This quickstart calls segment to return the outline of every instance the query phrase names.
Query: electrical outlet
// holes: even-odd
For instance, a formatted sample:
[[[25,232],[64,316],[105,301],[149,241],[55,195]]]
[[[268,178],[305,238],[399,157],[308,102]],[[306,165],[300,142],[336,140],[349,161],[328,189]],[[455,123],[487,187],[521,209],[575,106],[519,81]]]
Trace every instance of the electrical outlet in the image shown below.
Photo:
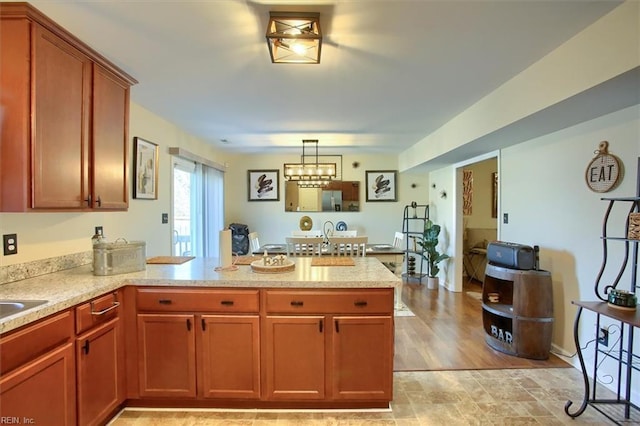
[[[168,218],[168,213],[162,213],[161,218],[161,223],[163,224],[167,224],[169,219]]]
[[[509,215],[508,213],[504,213],[503,216],[503,224],[508,224],[509,222]]]
[[[608,346],[609,330],[606,328],[601,327],[598,334],[598,342],[604,346]]]
[[[17,254],[17,234],[7,234],[3,235],[3,252],[5,256],[8,255],[13,255]]]
[[[98,234],[99,235],[104,236],[103,229],[103,227],[101,226],[95,226],[95,230],[94,234]]]

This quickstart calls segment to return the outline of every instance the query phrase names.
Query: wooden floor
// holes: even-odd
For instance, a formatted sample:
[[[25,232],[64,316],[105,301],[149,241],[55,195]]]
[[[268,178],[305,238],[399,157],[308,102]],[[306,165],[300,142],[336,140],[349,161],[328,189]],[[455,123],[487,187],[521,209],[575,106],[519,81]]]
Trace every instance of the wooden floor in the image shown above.
[[[481,293],[481,285],[477,281],[466,285],[463,292],[456,293],[448,291],[441,287],[437,290],[426,289],[426,284],[408,283],[404,285],[403,302],[415,313],[416,317],[395,317],[395,346],[394,371],[470,370],[489,369],[571,367],[567,362],[552,354],[548,360],[543,361],[533,360],[507,355],[490,348],[485,342],[481,311],[481,301],[466,292]]]

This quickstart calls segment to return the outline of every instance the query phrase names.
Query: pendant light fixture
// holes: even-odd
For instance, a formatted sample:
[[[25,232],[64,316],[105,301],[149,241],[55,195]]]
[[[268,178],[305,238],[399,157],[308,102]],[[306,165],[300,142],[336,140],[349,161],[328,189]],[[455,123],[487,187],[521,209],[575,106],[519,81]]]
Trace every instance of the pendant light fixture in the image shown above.
[[[300,163],[284,163],[284,176],[286,180],[297,181],[299,186],[308,187],[323,186],[336,177],[336,163],[320,163],[318,160],[318,140],[303,140],[303,151]],[[315,148],[314,162],[306,162],[308,156],[305,150]]]
[[[319,19],[319,13],[301,12],[270,12],[270,17],[267,28],[266,38],[272,63],[280,63],[319,64],[320,56],[322,41],[322,36]]]

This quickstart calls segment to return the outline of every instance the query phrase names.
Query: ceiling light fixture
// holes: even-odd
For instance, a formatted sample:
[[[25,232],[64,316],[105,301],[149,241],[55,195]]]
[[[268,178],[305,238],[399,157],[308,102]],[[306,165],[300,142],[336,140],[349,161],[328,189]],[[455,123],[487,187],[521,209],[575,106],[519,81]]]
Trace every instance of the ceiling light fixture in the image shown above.
[[[322,41],[322,36],[319,19],[319,13],[301,12],[270,12],[270,17],[266,33],[266,37],[272,63],[292,63],[319,64]]]
[[[286,180],[297,181],[299,186],[308,187],[326,185],[331,180],[336,177],[336,163],[320,163],[318,160],[318,140],[303,140],[303,151],[300,163],[284,163],[284,176]],[[315,151],[314,162],[306,162],[306,148],[315,146]]]

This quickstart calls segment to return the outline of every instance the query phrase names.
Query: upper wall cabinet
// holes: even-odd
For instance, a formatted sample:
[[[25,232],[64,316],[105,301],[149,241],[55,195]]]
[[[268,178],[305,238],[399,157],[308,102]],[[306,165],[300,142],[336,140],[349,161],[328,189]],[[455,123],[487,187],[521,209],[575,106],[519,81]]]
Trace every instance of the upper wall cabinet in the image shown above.
[[[0,122],[2,143],[0,147],[0,212],[124,210],[128,209],[128,137],[129,89],[137,81],[109,62],[96,52],[26,3],[0,3]]]

